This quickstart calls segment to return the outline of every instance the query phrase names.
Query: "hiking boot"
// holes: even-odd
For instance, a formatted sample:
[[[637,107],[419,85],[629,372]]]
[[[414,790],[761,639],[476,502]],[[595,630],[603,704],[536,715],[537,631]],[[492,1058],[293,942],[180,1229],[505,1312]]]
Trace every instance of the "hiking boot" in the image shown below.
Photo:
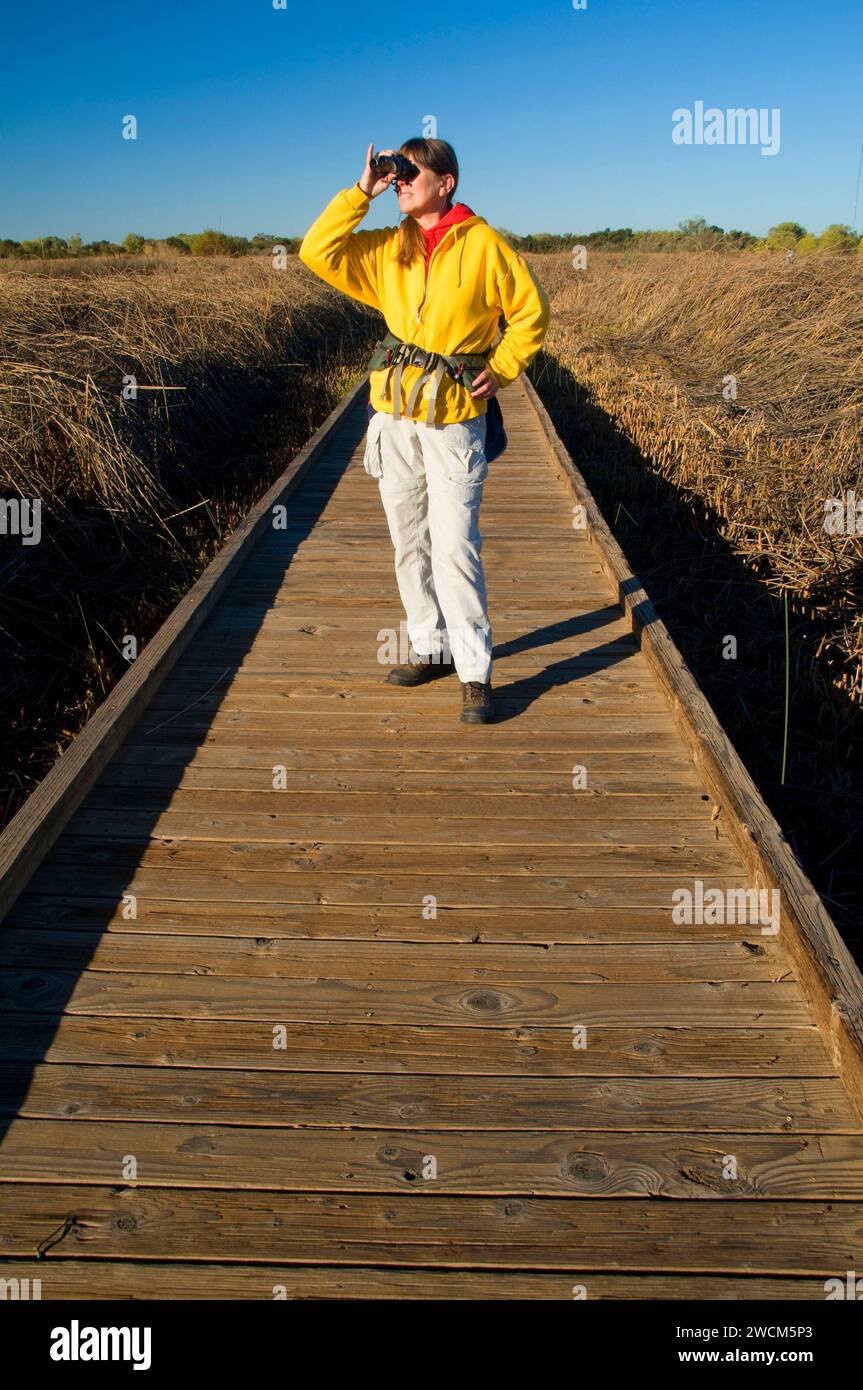
[[[463,682],[462,686],[463,706],[460,718],[462,722],[475,723],[486,723],[492,720],[494,712],[491,683]]]
[[[416,655],[405,664],[392,669],[387,678],[389,683],[404,686],[418,686],[453,671],[452,659],[440,655],[436,657]]]

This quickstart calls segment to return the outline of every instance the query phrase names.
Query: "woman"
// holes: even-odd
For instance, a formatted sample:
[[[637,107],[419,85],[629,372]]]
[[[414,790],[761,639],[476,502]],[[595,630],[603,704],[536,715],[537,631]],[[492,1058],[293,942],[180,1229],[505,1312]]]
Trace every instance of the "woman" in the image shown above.
[[[399,365],[380,366],[370,372],[370,418],[364,461],[367,472],[377,478],[395,552],[395,569],[414,657],[388,674],[392,684],[416,686],[455,668],[462,686],[461,720],[472,723],[492,720],[492,638],[482,560],[479,514],[488,464],[484,451],[487,401],[519,376],[540,348],[549,322],[549,300],[521,256],[481,217],[454,197],[460,175],[454,149],[445,140],[413,138],[398,149],[420,171],[408,180],[390,174],[376,179],[370,168],[374,145],[368,146],[364,171],[356,184],[337,193],[308,231],[299,250],[300,259],[326,282],[382,312],[391,335],[401,344]],[[487,362],[469,387],[439,364],[411,361],[414,347],[434,354],[487,354]],[[372,200],[394,183],[403,219],[398,227],[356,232]],[[507,321],[504,335],[495,343],[500,314]]]

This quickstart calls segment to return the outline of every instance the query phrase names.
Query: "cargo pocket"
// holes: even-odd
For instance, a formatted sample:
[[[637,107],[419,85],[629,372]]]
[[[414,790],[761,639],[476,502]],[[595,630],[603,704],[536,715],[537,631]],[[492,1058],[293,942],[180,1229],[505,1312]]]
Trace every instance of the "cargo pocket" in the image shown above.
[[[443,458],[443,472],[448,481],[466,486],[475,486],[484,483],[489,469],[485,453],[486,419],[484,415],[462,422],[449,424],[442,427],[445,446]]]
[[[381,441],[382,412],[375,412],[368,424],[363,462],[364,469],[371,477],[381,478],[383,473]]]

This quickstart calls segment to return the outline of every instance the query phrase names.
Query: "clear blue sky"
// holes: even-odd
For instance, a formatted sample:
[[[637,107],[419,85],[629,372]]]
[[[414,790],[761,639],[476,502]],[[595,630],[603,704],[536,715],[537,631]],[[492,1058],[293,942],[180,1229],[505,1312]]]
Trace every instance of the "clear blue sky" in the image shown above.
[[[569,0],[493,0],[491,4],[302,3],[275,11],[270,0],[149,1],[141,6],[84,3],[6,7],[0,55],[0,235],[20,240],[50,233],[120,240],[130,229],[153,237],[214,226],[231,233],[301,235],[332,195],[358,178],[367,142],[386,148],[421,132],[425,115],[437,117],[437,134],[454,144],[463,170],[458,195],[492,224],[518,231],[586,232],[608,226],[669,228],[688,216],[761,234],[776,221],[794,218],[816,232],[832,221],[851,222],[863,125],[863,24],[861,0],[594,0],[577,12]],[[781,108],[781,152],[770,158],[751,146],[674,145],[671,113],[698,100],[717,107]],[[395,194],[384,193],[371,207],[365,227],[398,222]],[[138,141],[121,140],[121,119],[131,113],[139,119]]]

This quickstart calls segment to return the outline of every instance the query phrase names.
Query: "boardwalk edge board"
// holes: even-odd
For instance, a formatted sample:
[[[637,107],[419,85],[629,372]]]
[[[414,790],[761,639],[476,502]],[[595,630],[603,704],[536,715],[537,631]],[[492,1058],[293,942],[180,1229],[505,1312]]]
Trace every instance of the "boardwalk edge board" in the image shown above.
[[[794,962],[800,986],[811,1008],[831,1059],[858,1113],[863,1117],[863,977],[817,891],[797,859],[730,740],[606,522],[580,470],[573,461],[527,374],[522,379],[529,399],[541,423],[551,458],[576,501],[585,509],[588,533],[603,569],[631,621],[633,631],[667,699],[688,750],[722,814],[724,824],[757,888],[779,889],[784,939]]]
[[[365,375],[342,399],[238,526],[185,596],[163,622],[127,673],[121,678],[0,835],[0,923],[4,918],[86,795],[207,617],[223,592],[268,525],[272,507],[290,495],[331,440],[331,436],[369,386]]]

